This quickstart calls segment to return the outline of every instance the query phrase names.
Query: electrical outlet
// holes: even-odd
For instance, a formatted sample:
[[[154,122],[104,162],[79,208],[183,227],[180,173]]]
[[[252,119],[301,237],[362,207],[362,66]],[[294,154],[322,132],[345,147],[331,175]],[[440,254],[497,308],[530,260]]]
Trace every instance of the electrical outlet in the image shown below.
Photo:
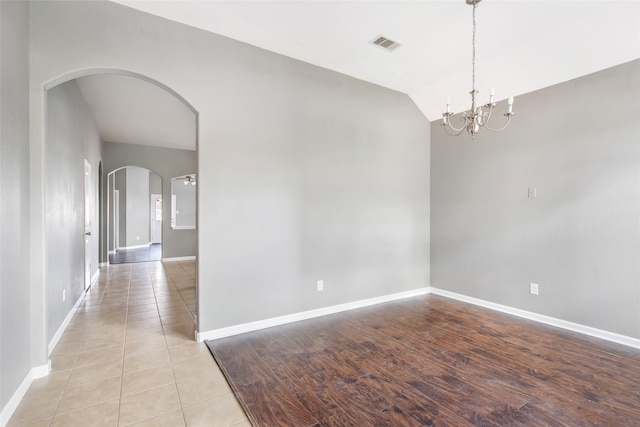
[[[318,280],[317,283],[317,291],[320,292],[324,290],[324,284],[323,280]]]
[[[536,187],[529,187],[528,190],[528,198],[536,198],[537,194],[537,192]]]
[[[534,295],[538,295],[539,293],[539,285],[536,283],[530,283],[530,287],[529,290],[530,294]]]
[[[66,289],[63,289],[62,294],[62,301],[64,302],[66,299]]]

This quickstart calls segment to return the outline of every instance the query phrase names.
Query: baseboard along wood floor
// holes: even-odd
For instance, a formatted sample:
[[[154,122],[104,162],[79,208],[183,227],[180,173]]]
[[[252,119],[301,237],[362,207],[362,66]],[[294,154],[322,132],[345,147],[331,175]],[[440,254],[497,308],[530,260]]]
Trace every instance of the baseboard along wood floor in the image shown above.
[[[533,425],[564,426],[599,425],[635,426],[640,418],[640,350],[527,320],[435,295],[424,295],[211,341],[207,344],[254,426],[387,425],[397,426],[440,425],[526,426]]]

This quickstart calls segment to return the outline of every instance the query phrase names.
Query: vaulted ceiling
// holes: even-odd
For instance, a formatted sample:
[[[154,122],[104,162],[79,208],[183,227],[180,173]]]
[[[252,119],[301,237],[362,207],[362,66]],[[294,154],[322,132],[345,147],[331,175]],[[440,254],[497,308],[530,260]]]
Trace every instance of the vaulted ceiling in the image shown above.
[[[138,78],[116,74],[102,74],[78,78],[77,82],[83,96],[88,105],[103,141],[126,143],[189,150],[196,150],[196,118],[194,113],[172,94],[154,84]]]
[[[450,96],[453,112],[468,109],[470,104],[472,7],[463,0],[383,1],[300,0],[296,1],[140,1],[116,0],[123,5],[212,32],[408,94],[429,120],[439,120],[446,98]],[[640,58],[640,0],[483,0],[477,7],[476,88],[483,103],[494,86],[497,100],[516,95],[515,111],[519,95]],[[118,82],[102,82],[103,75],[86,79],[81,88],[92,109],[101,132],[120,142],[132,142],[133,135],[118,134],[114,127],[128,120],[145,121],[155,114],[165,114],[166,106],[143,86],[121,90],[141,90],[142,102],[147,98],[149,109],[140,108],[125,115],[128,105],[117,107]],[[390,52],[368,43],[380,34],[402,45]],[[110,90],[100,90],[98,86],[109,83]],[[147,135],[147,140],[162,139]]]

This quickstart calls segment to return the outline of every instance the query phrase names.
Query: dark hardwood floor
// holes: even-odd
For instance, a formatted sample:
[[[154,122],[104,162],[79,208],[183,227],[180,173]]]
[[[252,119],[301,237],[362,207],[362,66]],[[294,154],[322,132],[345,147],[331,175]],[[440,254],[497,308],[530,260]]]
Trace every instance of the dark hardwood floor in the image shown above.
[[[109,254],[109,264],[134,263],[143,262],[160,261],[162,257],[162,248],[161,244],[152,244],[147,247],[131,249],[119,250],[114,254]]]
[[[254,426],[403,426],[424,425],[447,426],[640,426],[640,350],[614,344],[437,296],[427,295],[206,342]]]

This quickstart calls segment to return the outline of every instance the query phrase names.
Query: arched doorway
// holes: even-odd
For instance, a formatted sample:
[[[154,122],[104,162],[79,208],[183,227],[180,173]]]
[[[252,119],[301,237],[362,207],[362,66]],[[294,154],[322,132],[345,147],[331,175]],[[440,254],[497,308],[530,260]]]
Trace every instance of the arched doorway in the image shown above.
[[[163,214],[162,177],[158,174],[151,170],[135,166],[125,166],[109,173],[107,186],[108,202],[109,208],[106,213],[108,224],[108,242],[109,264],[114,264],[159,261],[162,259],[162,230]]]
[[[44,85],[44,94],[42,154],[42,198],[43,228],[33,232],[33,240],[43,239],[42,271],[34,271],[34,277],[42,277],[43,315],[47,317],[46,327],[41,332],[50,352],[66,326],[85,289],[83,277],[85,264],[82,259],[87,250],[77,243],[79,237],[86,234],[84,229],[79,229],[80,221],[84,222],[83,208],[77,204],[88,198],[71,192],[83,188],[81,178],[87,174],[77,167],[84,160],[93,165],[90,178],[91,192],[92,237],[90,245],[91,257],[91,283],[97,282],[99,273],[98,266],[104,266],[108,260],[109,221],[108,182],[105,174],[124,165],[130,164],[153,170],[152,161],[158,160],[171,166],[160,174],[162,183],[158,192],[164,200],[170,199],[170,189],[167,184],[172,176],[194,172],[197,167],[197,114],[193,107],[175,92],[161,83],[136,73],[119,70],[92,69],[79,71],[54,79]],[[69,111],[90,113],[92,108],[77,108],[83,95],[76,79],[98,75],[117,76],[142,82],[175,99],[191,116],[192,154],[193,162],[177,170],[172,154],[160,156],[139,153],[133,157],[138,160],[132,162],[104,154],[104,144],[113,144],[103,136],[96,142],[90,125],[79,125]],[[70,128],[77,143],[73,146],[66,144]],[[65,122],[66,130],[61,130],[57,124]],[[164,150],[150,145],[145,150]],[[197,233],[195,229],[193,241],[197,242]],[[195,311],[195,301],[189,309]],[[159,234],[164,241],[163,229]],[[58,140],[58,147],[51,143]],[[34,182],[40,182],[37,175]],[[165,116],[160,120],[169,121]],[[84,124],[90,121],[82,119]]]

